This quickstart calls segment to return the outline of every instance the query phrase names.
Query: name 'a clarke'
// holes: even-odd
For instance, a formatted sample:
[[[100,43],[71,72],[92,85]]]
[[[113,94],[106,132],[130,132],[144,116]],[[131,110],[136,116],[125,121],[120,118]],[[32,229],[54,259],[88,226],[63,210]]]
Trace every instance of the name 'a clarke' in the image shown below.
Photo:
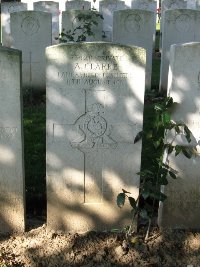
[[[90,71],[115,71],[119,70],[118,65],[119,64],[111,63],[98,63],[92,62],[94,63],[75,63],[74,68],[75,71],[81,70]]]

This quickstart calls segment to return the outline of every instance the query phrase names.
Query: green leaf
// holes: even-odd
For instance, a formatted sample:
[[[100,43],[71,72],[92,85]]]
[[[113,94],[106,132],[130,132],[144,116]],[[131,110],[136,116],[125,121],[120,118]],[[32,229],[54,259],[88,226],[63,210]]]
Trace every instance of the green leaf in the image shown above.
[[[174,146],[170,145],[168,147],[168,154],[171,154],[173,152],[174,148]]]
[[[157,149],[160,145],[160,141],[158,140],[154,142],[153,143],[154,147]]]
[[[165,124],[170,122],[170,114],[168,112],[164,112],[162,115],[162,120],[164,124],[165,122]]]
[[[143,132],[144,131],[140,131],[136,136],[134,140],[134,144],[140,140],[141,138],[142,140]]]
[[[188,159],[192,158],[192,154],[190,150],[184,147],[182,147],[182,152],[186,158],[187,157]]]
[[[155,193],[151,193],[151,196],[160,201],[163,202],[166,200],[167,196],[161,192],[153,192]]]
[[[182,150],[182,147],[178,145],[177,146],[176,144],[175,149],[176,153],[175,151],[175,156],[179,155]]]
[[[174,179],[176,179],[177,178],[174,172],[170,171],[169,170],[169,175]]]
[[[191,137],[191,132],[187,126],[185,124],[184,126],[185,136],[189,144],[191,142],[191,138],[190,135]]]
[[[155,110],[158,111],[162,111],[163,110],[163,106],[159,104],[155,104],[154,107]]]
[[[174,128],[175,128],[176,133],[180,134],[180,131],[179,126],[176,125]]]
[[[165,163],[162,163],[162,166],[166,168],[167,170],[171,167]]]
[[[136,202],[134,198],[132,197],[128,197],[130,205],[134,208],[132,209],[136,209]]]
[[[171,97],[167,97],[166,102],[166,107],[168,108],[172,106],[174,102],[173,103],[173,98]]]
[[[120,209],[123,205],[124,207],[125,201],[125,193],[120,193],[119,195],[118,193],[117,200],[117,204],[119,208],[120,206]]]

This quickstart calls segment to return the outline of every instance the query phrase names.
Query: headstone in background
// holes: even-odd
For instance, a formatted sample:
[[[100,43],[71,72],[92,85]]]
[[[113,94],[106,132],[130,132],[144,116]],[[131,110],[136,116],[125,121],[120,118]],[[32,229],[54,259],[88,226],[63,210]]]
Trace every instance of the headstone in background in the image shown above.
[[[169,10],[165,11],[163,27],[162,40],[161,68],[160,75],[160,92],[166,94],[167,90],[168,75],[169,63],[169,59],[170,47],[172,44],[185,43],[185,42],[200,41],[200,12],[196,10],[186,9],[177,9],[175,10]]]
[[[190,9],[196,9],[197,8],[196,5],[196,0],[187,0],[187,8]]]
[[[22,116],[21,111],[21,52],[16,50],[4,47],[0,47],[0,126],[0,234],[4,234],[16,232],[21,232],[25,231],[25,194],[24,173],[23,150]]]
[[[183,0],[163,0],[161,3],[161,21],[160,30],[162,34],[163,29],[164,13],[166,10],[173,9],[183,9],[187,8],[187,1]]]
[[[170,95],[177,104],[172,115],[172,119],[176,121],[182,121],[188,126],[192,133],[192,142],[188,144],[184,136],[176,139],[174,145],[176,144],[188,146],[193,146],[197,145],[196,157],[189,159],[182,155],[175,156],[170,154],[168,159],[171,167],[178,171],[178,178],[174,180],[170,178],[168,179],[170,183],[164,188],[164,192],[168,197],[165,202],[161,205],[159,213],[159,225],[163,227],[185,229],[200,229],[200,174],[199,170],[200,162],[200,43],[190,43],[186,44],[173,45],[171,48],[170,59],[170,70],[168,91]],[[171,136],[168,136],[168,141],[171,141]]]
[[[199,11],[200,7],[200,0],[196,0],[196,7]]]
[[[87,10],[91,9],[91,2],[87,1],[79,0],[73,0],[71,1],[66,1],[65,4],[65,10]]]
[[[125,3],[124,1],[112,0],[104,0],[99,2],[99,11],[103,16],[104,20],[103,21],[103,31],[105,35],[104,41],[108,41],[111,42],[112,40],[113,21],[113,12],[117,10],[122,10],[126,8]]]
[[[157,3],[156,1],[152,0],[133,0],[132,3],[131,7],[133,8],[131,9],[142,9],[154,12],[156,13]]]
[[[23,89],[30,90],[28,89],[39,90],[45,90],[46,81],[45,76],[45,48],[51,45],[52,33],[52,25],[51,21],[52,17],[50,13],[38,11],[23,11],[25,12],[11,13],[11,35],[13,39],[13,46],[18,49],[22,50],[22,81]]]
[[[52,14],[52,44],[57,44],[58,42],[55,38],[59,36],[59,4],[58,2],[50,1],[37,1],[39,2],[34,2],[34,10],[37,11],[41,11],[48,12]]]
[[[27,4],[18,2],[5,2],[1,3],[1,18],[2,36],[2,45],[9,47],[13,46],[12,45],[12,39],[10,35],[10,13],[16,12],[23,11],[27,10]]]
[[[146,65],[145,84],[146,89],[150,89],[151,87],[152,60],[153,44],[153,37],[155,33],[155,27],[154,12],[143,10],[139,10],[130,9],[126,10],[114,11],[113,22],[113,42],[121,43],[121,44],[137,46],[142,47],[146,50]]]
[[[103,20],[99,17],[100,16],[96,17],[96,14],[100,14],[98,12],[87,10],[67,10],[69,11],[62,12],[62,29],[64,29],[64,32],[68,32],[66,31],[70,30],[74,31],[78,26],[83,27],[84,23],[84,21],[80,21],[78,17],[78,15],[89,16],[97,22],[98,24],[92,26],[92,32],[95,34],[91,36],[89,36],[86,34],[85,33],[86,38],[87,36],[86,41],[101,41],[102,39],[102,28]],[[76,34],[74,36],[75,40],[76,40],[78,36],[82,34],[84,32],[80,29],[75,30]]]
[[[131,8],[134,9],[139,9],[146,10],[154,12],[154,21],[155,19],[154,26],[154,37],[153,41],[154,43],[153,45],[155,49],[155,43],[156,29],[157,13],[156,14],[157,8],[157,1],[151,0],[133,0],[132,3],[132,4]]]
[[[141,142],[134,144],[134,139],[137,133],[142,129],[143,121],[143,108],[145,81],[145,50],[141,48],[100,42],[94,43],[83,43],[65,44],[47,48],[46,52],[47,58],[47,191],[47,223],[49,228],[71,231],[83,231],[95,229],[101,230],[116,227],[120,228],[130,222],[130,206],[128,205],[120,211],[116,204],[117,194],[124,188],[133,193],[134,198],[138,196],[139,190],[139,177],[135,174],[140,170],[141,154]]]
[[[173,9],[182,9],[187,7],[187,1],[183,0],[163,0],[161,3],[161,8],[162,16],[163,14],[166,10]]]

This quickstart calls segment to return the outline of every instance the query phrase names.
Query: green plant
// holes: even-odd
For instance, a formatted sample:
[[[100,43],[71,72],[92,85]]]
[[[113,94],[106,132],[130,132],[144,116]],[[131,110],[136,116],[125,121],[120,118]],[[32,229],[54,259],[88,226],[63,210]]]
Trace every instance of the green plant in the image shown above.
[[[57,41],[58,39],[60,43],[73,42],[79,42],[86,41],[86,38],[95,35],[92,28],[97,25],[98,25],[98,18],[103,19],[103,16],[100,14],[96,12],[89,12],[84,13],[81,13],[76,16],[76,18],[78,21],[78,26],[76,27],[72,30],[65,31],[65,29],[62,30],[61,34],[58,35],[60,36],[55,38]]]
[[[184,135],[189,144],[191,141],[191,133],[187,126],[182,122],[176,122],[171,120],[170,111],[176,103],[175,104],[170,96],[166,98],[158,98],[153,100],[154,119],[154,123],[152,123],[151,127],[146,130],[139,132],[135,138],[134,143],[138,142],[142,137],[145,144],[149,143],[154,156],[151,159],[148,165],[142,166],[141,171],[137,173],[141,178],[140,189],[138,198],[136,199],[130,196],[131,193],[123,189],[121,193],[118,194],[117,199],[117,204],[119,207],[123,207],[127,198],[132,208],[132,222],[128,230],[127,235],[131,233],[132,224],[136,216],[138,216],[149,221],[149,226],[147,232],[147,237],[148,237],[151,221],[155,210],[155,206],[158,201],[164,201],[168,197],[160,190],[162,185],[166,186],[168,183],[168,178],[177,179],[176,170],[171,168],[167,159],[169,154],[174,153],[177,157],[181,152],[185,156],[190,159],[194,153],[195,147],[178,145],[175,142],[177,135]],[[166,132],[172,134],[173,138],[169,141],[164,138]],[[162,156],[165,155],[165,160]]]

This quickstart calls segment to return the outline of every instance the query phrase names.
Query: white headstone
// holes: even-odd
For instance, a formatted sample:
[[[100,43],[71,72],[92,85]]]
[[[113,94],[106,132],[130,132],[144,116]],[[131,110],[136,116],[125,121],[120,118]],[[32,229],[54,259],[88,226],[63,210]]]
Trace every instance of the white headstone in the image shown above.
[[[162,33],[163,29],[163,25],[164,17],[164,13],[166,10],[173,9],[183,9],[187,8],[187,1],[183,0],[163,0],[161,3],[161,24],[160,28]]]
[[[168,91],[170,95],[177,104],[173,112],[172,117],[173,120],[183,122],[188,126],[192,133],[191,137],[192,141],[188,144],[184,136],[175,139],[175,144],[192,147],[197,145],[197,149],[196,156],[191,159],[188,159],[182,155],[175,156],[170,154],[169,158],[169,163],[172,168],[178,171],[178,178],[175,180],[169,178],[169,183],[164,190],[164,192],[168,197],[166,201],[161,205],[159,215],[159,226],[171,228],[200,229],[200,174],[199,170],[200,162],[200,43],[188,43],[171,46],[170,61],[170,70]],[[167,136],[170,142],[171,140],[171,136]]]
[[[16,50],[3,47],[0,47],[0,126],[0,234],[16,232],[23,232],[25,229],[25,216],[24,173],[23,150],[22,115],[21,112],[21,52]]]
[[[66,32],[70,30],[73,31],[75,30],[76,35],[75,33],[74,37],[76,41],[77,39],[77,37],[81,35],[86,30],[77,29],[76,31],[76,28],[84,26],[85,22],[79,19],[80,15],[83,16],[85,16],[86,21],[88,21],[87,18],[89,16],[98,23],[97,25],[93,25],[91,29],[92,29],[92,33],[95,34],[90,36],[86,33],[85,36],[87,37],[86,40],[87,41],[101,41],[102,39],[102,28],[103,20],[98,16],[97,16],[99,13],[95,11],[85,10],[67,10],[69,11],[62,12],[62,30],[63,28],[65,33]]]
[[[169,61],[169,57],[170,47],[172,44],[185,43],[185,42],[200,41],[200,12],[196,10],[184,9],[178,9],[174,10],[169,10],[165,11],[163,27],[162,40],[162,49],[161,60],[160,83],[160,92],[166,93],[167,89],[168,75]]]
[[[104,20],[103,21],[103,31],[105,35],[104,41],[112,41],[113,20],[113,12],[117,10],[122,10],[126,8],[125,6],[125,2],[124,1],[112,0],[104,0],[99,2],[99,11],[103,16]]]
[[[164,0],[160,3],[162,4],[162,9],[161,7],[162,15],[166,10],[173,9],[182,9],[187,7],[187,1],[183,0]]]
[[[133,0],[132,3],[131,7],[134,9],[141,9],[151,11],[156,13],[157,6],[157,2],[153,0]]]
[[[59,42],[54,38],[57,38],[59,35],[59,4],[58,2],[48,1],[37,1],[39,2],[34,2],[34,10],[37,11],[41,11],[48,12],[52,14],[52,44],[56,44]]]
[[[196,7],[199,11],[200,7],[200,0],[196,0]]]
[[[66,1],[65,6],[65,10],[87,10],[91,9],[91,3],[89,1],[77,0],[73,0],[71,1]]]
[[[155,27],[154,12],[143,10],[139,10],[130,9],[126,10],[114,11],[113,22],[113,42],[121,43],[122,44],[143,47],[146,51],[147,56],[146,57],[146,89],[150,89],[151,87],[152,60],[153,44],[153,38],[155,31]]]
[[[13,46],[12,45],[12,39],[10,35],[10,13],[16,12],[23,11],[27,10],[27,4],[23,3],[15,2],[4,2],[2,3],[1,4],[1,18],[2,36],[2,45],[9,47]]]
[[[45,48],[51,45],[52,34],[51,33],[52,28],[51,19],[52,17],[50,13],[38,11],[23,11],[25,12],[11,13],[11,35],[13,39],[13,46],[18,49],[22,50],[22,84],[24,89],[45,90],[46,81],[45,78]]]
[[[187,8],[192,9],[196,9],[196,0],[187,0]]]
[[[130,219],[130,205],[119,211],[116,203],[116,196],[123,188],[127,188],[137,198],[139,190],[139,178],[135,173],[140,170],[141,142],[134,144],[134,139],[137,133],[142,129],[143,119],[143,108],[145,81],[145,52],[142,48],[99,42],[94,43],[83,43],[65,44],[47,48],[46,54],[47,58],[47,193],[48,197],[47,212],[47,223],[49,228],[79,231],[84,231],[94,229],[110,229],[124,226]]]

